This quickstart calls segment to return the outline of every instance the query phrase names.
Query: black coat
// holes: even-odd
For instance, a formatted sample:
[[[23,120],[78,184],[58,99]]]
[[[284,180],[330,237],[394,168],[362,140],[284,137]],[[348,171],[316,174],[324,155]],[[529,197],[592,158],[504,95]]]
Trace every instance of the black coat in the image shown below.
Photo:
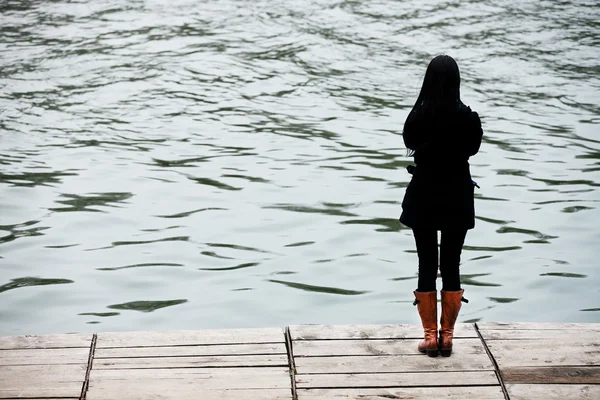
[[[405,123],[403,137],[406,147],[415,151],[414,156],[416,167],[404,197],[400,221],[405,225],[412,228],[427,228],[439,230],[451,228],[472,229],[475,224],[474,201],[474,186],[470,173],[469,158],[477,153],[480,147],[483,134],[480,119],[477,113],[461,103],[458,109],[451,112],[442,112],[435,115],[427,115],[422,111],[412,111]]]

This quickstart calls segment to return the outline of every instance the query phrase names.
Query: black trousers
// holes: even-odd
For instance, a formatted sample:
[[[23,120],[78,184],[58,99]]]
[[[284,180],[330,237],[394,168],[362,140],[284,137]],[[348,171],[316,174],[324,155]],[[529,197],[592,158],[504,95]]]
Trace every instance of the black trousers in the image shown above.
[[[436,281],[438,273],[438,238],[437,231],[432,229],[413,229],[419,261],[418,270],[418,286],[417,291],[421,292],[436,291]],[[467,231],[458,229],[460,230],[442,230],[441,233],[439,267],[442,279],[442,289],[448,291],[457,291],[461,289],[459,268],[460,262],[460,257]]]

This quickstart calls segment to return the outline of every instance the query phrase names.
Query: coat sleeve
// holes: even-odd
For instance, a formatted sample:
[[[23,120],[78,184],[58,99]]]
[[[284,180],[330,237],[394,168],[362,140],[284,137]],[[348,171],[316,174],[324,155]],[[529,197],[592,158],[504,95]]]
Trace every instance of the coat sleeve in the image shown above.
[[[468,140],[466,148],[468,156],[473,156],[479,151],[482,140],[483,132],[481,124],[480,118],[477,112],[471,112],[468,122]]]
[[[407,148],[411,150],[417,150],[423,143],[425,138],[423,134],[421,125],[418,120],[414,111],[411,111],[404,125],[403,133],[403,137],[404,143]]]

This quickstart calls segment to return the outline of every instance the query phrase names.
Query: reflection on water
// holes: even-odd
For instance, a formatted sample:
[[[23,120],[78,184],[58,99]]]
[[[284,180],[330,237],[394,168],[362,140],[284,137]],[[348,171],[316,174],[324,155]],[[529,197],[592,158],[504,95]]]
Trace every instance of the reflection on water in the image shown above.
[[[492,297],[488,297],[489,300],[496,303],[510,303],[520,300],[517,298],[510,298]]]
[[[77,315],[84,316],[89,316],[106,317],[110,317],[120,315],[120,313],[118,312],[113,312],[95,313],[90,312],[86,313],[80,313]]]
[[[404,191],[410,179],[401,135],[402,125],[417,95],[427,61],[439,53],[453,54],[461,66],[463,100],[481,114],[485,134],[481,152],[471,160],[473,176],[481,188],[476,190],[476,228],[468,234],[462,257],[461,275],[470,303],[463,308],[462,321],[600,321],[597,260],[599,240],[600,140],[596,137],[600,111],[598,2],[458,2],[309,0],[273,2],[180,0],[136,2],[117,0],[68,2],[30,0],[0,3],[0,334],[112,330],[271,326],[299,323],[371,323],[418,322],[411,298],[416,284],[417,258],[411,231],[398,222]]]
[[[120,304],[116,304],[107,306],[108,308],[122,310],[132,310],[144,312],[151,312],[167,307],[175,306],[187,302],[187,299],[177,299],[179,300],[157,301],[136,301]]]
[[[63,183],[61,178],[69,176],[75,176],[75,173],[57,172],[28,172],[9,174],[0,172],[0,183],[12,186],[23,187],[48,186],[55,186],[53,185]],[[5,164],[9,165],[13,163],[8,162]]]
[[[480,274],[461,274],[461,284],[464,285],[471,286],[475,286],[494,287],[501,286],[501,284],[489,282],[484,282],[473,279],[478,277],[487,276],[491,274],[489,273],[484,273]]]
[[[564,272],[552,272],[550,273],[544,273],[539,275],[542,276],[551,276],[558,277],[577,278],[586,278],[587,276],[588,275],[572,273]]]
[[[253,267],[259,265],[259,263],[243,263],[241,264],[229,267],[215,268],[198,268],[201,270],[216,271],[220,271],[235,270],[240,269]]]
[[[9,233],[7,234],[2,233],[2,236],[0,236],[0,243],[9,242],[17,239],[21,237],[39,236],[43,235],[43,231],[49,229],[49,227],[37,227],[25,228],[35,225],[41,221],[34,220],[12,225],[0,225],[0,232],[4,231]]]
[[[328,287],[312,285],[304,284],[295,282],[285,281],[279,280],[269,279],[269,282],[278,283],[286,286],[291,288],[298,289],[305,291],[320,293],[324,293],[342,295],[359,295],[364,294],[369,292],[367,291],[360,291],[344,289],[332,287]]]
[[[19,288],[26,287],[48,285],[66,284],[75,283],[71,280],[67,279],[54,279],[31,277],[24,277],[22,278],[17,278],[13,279],[8,283],[0,286],[0,293]]]
[[[181,267],[185,266],[183,264],[175,263],[138,263],[140,264],[125,265],[127,266],[111,267],[97,268],[97,270],[108,271],[113,271],[132,268],[156,267],[158,266],[171,267]]]
[[[60,196],[69,200],[57,200],[56,202],[67,206],[69,207],[49,208],[49,210],[61,212],[82,211],[98,212],[102,210],[90,207],[97,206],[104,206],[117,207],[112,203],[121,203],[133,196],[131,193],[101,193],[84,196],[80,196],[75,194],[62,194]]]

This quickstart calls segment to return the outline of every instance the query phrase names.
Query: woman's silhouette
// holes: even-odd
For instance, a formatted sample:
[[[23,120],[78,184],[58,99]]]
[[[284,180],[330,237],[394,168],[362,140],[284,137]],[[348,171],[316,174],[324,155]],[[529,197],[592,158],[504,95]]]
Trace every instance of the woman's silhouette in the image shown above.
[[[458,65],[451,56],[443,55],[436,57],[429,63],[418,98],[404,125],[403,138],[410,155],[414,156],[416,166],[410,169],[413,175],[405,193],[400,221],[413,230],[419,260],[418,271],[418,287],[414,292],[415,300],[424,330],[424,339],[418,346],[418,350],[433,357],[438,356],[438,349],[444,357],[451,355],[454,326],[463,300],[459,270],[460,257],[467,230],[474,228],[474,184],[470,173],[469,158],[478,152],[483,135],[479,115],[461,102],[460,95],[460,75]],[[436,281],[438,268],[438,231],[441,231],[439,266],[442,278],[441,305],[442,311],[438,338]]]

